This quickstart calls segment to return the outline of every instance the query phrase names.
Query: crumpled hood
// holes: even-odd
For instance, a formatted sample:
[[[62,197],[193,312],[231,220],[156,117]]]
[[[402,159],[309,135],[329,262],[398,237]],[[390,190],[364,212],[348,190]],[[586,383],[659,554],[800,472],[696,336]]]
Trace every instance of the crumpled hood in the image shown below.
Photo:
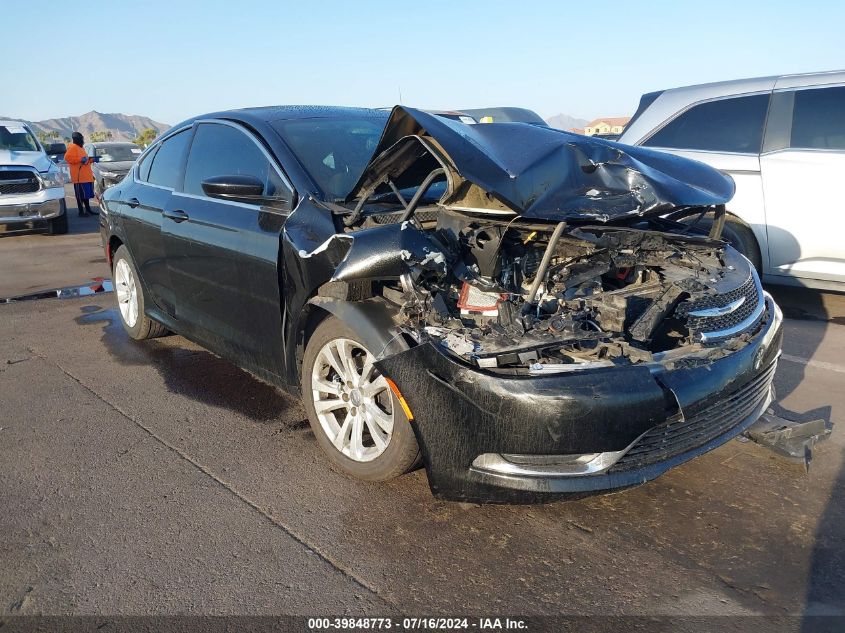
[[[736,186],[731,178],[702,163],[651,150],[523,123],[504,123],[468,125],[398,105],[393,110],[372,159],[346,201],[384,189],[380,184],[388,174],[398,187],[418,185],[432,167],[431,157],[426,161],[417,149],[418,164],[408,157],[409,140],[416,139],[433,149],[449,173],[450,184],[440,202],[443,207],[469,212],[513,213],[524,217],[557,221],[581,219],[603,222],[623,217],[667,212],[680,207],[722,205],[732,198]],[[400,153],[406,154],[401,161],[391,159]],[[401,163],[401,175],[394,165]]]
[[[31,166],[35,168],[40,172],[46,172],[54,164],[44,153],[35,151],[16,151],[0,149],[0,166]]]

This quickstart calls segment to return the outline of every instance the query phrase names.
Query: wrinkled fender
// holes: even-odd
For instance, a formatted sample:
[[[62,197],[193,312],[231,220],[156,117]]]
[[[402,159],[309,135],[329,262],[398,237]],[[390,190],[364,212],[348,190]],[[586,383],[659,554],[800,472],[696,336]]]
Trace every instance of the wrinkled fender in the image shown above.
[[[379,297],[356,301],[349,301],[337,298],[317,296],[309,300],[308,304],[324,310],[341,320],[359,336],[361,341],[379,361],[410,348],[402,335],[398,327],[399,319],[399,308]]]

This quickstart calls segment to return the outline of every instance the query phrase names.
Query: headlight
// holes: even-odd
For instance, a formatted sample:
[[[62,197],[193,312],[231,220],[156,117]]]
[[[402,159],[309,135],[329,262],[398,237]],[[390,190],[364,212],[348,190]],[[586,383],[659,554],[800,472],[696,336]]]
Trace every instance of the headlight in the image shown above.
[[[47,172],[39,173],[39,175],[45,188],[63,187],[65,183],[65,177],[62,171],[57,170],[53,171],[52,170]]]
[[[120,178],[122,174],[115,172],[103,170],[104,171],[100,171],[100,173],[103,177],[112,178]]]

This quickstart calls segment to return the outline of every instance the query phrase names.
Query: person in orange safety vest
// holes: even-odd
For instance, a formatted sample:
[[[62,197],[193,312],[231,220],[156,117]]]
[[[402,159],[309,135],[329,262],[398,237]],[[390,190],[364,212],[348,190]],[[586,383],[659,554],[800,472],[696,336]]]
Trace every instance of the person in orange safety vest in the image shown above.
[[[68,148],[65,155],[65,160],[68,164],[76,198],[78,211],[80,216],[92,215],[89,201],[94,195],[93,185],[94,179],[91,166],[93,159],[89,157],[83,147],[84,141],[83,135],[75,131],[72,135],[72,143]]]

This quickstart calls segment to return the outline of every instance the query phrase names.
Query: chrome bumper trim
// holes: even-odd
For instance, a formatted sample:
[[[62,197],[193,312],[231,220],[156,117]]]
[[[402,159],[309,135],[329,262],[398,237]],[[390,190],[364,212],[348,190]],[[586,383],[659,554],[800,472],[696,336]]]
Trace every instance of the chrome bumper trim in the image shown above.
[[[31,203],[7,205],[0,204],[0,224],[10,224],[48,220],[60,216],[62,211],[62,199],[53,199],[38,203]]]
[[[472,463],[473,469],[498,475],[508,475],[524,477],[567,477],[593,475],[606,470],[614,464],[639,441],[639,437],[630,445],[619,451],[569,455],[504,455],[496,453],[484,453],[475,458]]]

